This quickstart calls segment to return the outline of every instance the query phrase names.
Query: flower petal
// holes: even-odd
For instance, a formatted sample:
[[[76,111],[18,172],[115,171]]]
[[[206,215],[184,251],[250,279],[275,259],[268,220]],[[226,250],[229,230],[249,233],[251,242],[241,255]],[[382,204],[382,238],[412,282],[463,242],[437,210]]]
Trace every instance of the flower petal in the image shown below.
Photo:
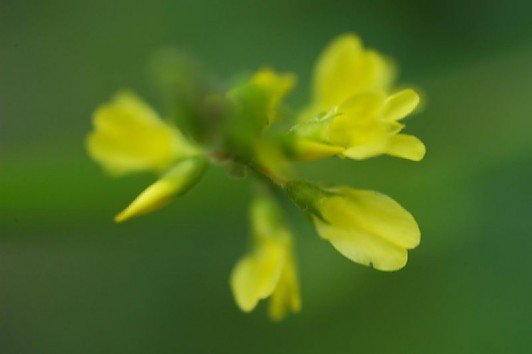
[[[376,269],[389,271],[400,269],[407,263],[407,250],[415,247],[419,244],[420,236],[419,228],[412,215],[391,198],[376,192],[364,190],[356,190],[345,187],[330,190],[337,196],[324,198],[319,205],[319,209],[324,220],[315,217],[314,221],[320,235],[331,242],[342,254],[356,262],[368,265],[373,265]]]
[[[287,259],[286,263],[282,271],[279,282],[269,301],[269,308],[268,310],[270,318],[276,321],[282,320],[286,315],[288,311],[299,312],[301,308],[301,301],[297,273],[293,256],[289,255]]]
[[[231,275],[231,287],[237,304],[242,311],[248,312],[252,311],[260,300],[269,296],[273,293],[281,275],[282,268],[285,262],[285,252],[281,244],[273,242],[262,242],[253,252],[240,260],[235,267]]]
[[[419,95],[415,91],[410,89],[406,89],[399,92],[391,96],[387,99],[382,113],[383,119],[388,120],[399,120],[404,118],[412,112],[418,105],[420,100]]]
[[[339,229],[316,218],[314,220],[319,234],[324,238],[330,241],[333,246],[343,255],[354,262],[364,265],[370,266],[382,271],[392,271],[400,269],[406,265],[408,256],[406,250],[398,246],[361,229]]]
[[[365,136],[368,138],[365,142],[352,145],[343,151],[342,155],[348,158],[356,160],[362,160],[377,156],[383,154],[386,147],[386,140],[377,134],[373,134],[374,139],[369,139],[369,133]]]
[[[339,116],[335,120],[342,119],[346,119],[354,123],[357,122],[365,122],[376,118],[386,100],[386,94],[382,91],[372,91],[355,95],[350,97],[341,103],[337,110]]]
[[[326,144],[319,142],[306,139],[298,138],[294,138],[293,147],[293,157],[298,160],[302,160],[305,161],[321,159],[339,154],[343,152],[345,148],[338,146]]]
[[[356,214],[356,218],[351,220],[358,226],[363,226],[363,228],[370,231],[394,244],[409,249],[414,248],[420,243],[420,230],[415,220],[411,214],[398,203],[387,195],[373,191],[367,190],[360,190],[344,187],[342,190],[344,194],[349,200],[351,205],[352,213]]]
[[[402,134],[398,134],[390,137],[388,144],[386,148],[386,153],[393,156],[408,159],[414,161],[418,161],[422,160],[426,152],[425,144],[415,136]]]
[[[111,173],[118,175],[142,171],[154,171],[160,173],[170,166],[175,160],[188,154],[195,150],[184,138],[178,130],[162,121],[154,110],[131,93],[119,93],[111,103],[102,106],[95,111],[93,118],[95,129],[89,136],[87,142],[87,147],[91,157],[100,163]]]
[[[349,97],[368,90],[387,89],[393,77],[393,69],[389,62],[376,52],[364,49],[359,38],[353,34],[345,34],[335,39],[323,52],[316,63],[314,75],[314,91],[315,99],[318,103],[317,109],[327,109],[342,102]]]
[[[345,147],[347,149],[341,154],[347,157],[359,160],[364,159],[382,154],[387,144],[390,129],[387,122],[382,122],[377,119],[380,111],[385,100],[385,94],[382,92],[371,92],[354,96],[347,100],[338,107],[338,114],[330,124],[327,130],[327,135],[329,139],[333,144]]]

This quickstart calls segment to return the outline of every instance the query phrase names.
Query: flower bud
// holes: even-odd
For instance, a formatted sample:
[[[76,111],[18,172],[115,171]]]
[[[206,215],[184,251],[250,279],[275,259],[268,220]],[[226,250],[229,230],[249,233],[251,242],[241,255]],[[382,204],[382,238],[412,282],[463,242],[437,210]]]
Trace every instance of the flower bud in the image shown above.
[[[199,181],[205,170],[207,165],[205,158],[198,156],[178,161],[170,170],[155,182],[149,186],[134,199],[132,203],[115,217],[115,222],[122,222],[131,218],[151,212],[162,207],[172,200],[175,196],[183,194]]]

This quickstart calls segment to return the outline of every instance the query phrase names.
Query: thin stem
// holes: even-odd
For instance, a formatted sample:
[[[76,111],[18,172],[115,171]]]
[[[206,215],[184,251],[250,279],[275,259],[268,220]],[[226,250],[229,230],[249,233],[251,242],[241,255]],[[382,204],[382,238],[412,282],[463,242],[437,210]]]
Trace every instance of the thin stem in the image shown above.
[[[270,170],[264,166],[262,165],[251,163],[246,163],[246,167],[247,166],[252,170],[258,174],[264,177],[270,182],[279,187],[282,189],[285,189],[285,187],[288,182],[285,178],[274,173]]]

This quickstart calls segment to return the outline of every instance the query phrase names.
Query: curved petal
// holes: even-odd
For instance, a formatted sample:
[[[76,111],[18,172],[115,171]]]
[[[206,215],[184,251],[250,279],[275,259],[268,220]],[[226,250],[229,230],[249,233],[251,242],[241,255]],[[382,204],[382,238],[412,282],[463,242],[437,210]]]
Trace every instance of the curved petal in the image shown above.
[[[399,120],[404,118],[411,113],[412,113],[419,103],[420,99],[418,94],[413,90],[409,89],[405,89],[387,98],[383,111],[382,115],[383,119],[392,121]]]
[[[286,315],[288,311],[294,312],[295,313],[300,311],[301,307],[301,300],[298,281],[298,277],[293,256],[289,255],[281,274],[279,282],[269,301],[269,309],[268,309],[270,318],[276,321],[282,320]]]
[[[361,227],[390,242],[404,248],[409,249],[415,248],[420,243],[420,230],[413,216],[397,202],[385,194],[369,190],[357,190],[346,187],[341,189],[349,202],[351,208],[351,212],[356,217],[349,220],[356,226]]]
[[[338,112],[338,116],[335,120],[347,119],[352,122],[365,122],[376,118],[380,112],[386,100],[386,94],[382,91],[372,91],[355,95],[350,97],[341,103],[337,110]]]
[[[335,248],[345,256],[356,262],[375,267],[376,269],[389,271],[400,269],[407,263],[407,250],[415,247],[419,244],[420,234],[417,224],[411,214],[392,199],[385,195],[376,192],[364,190],[356,190],[346,187],[336,188],[331,190],[338,195],[322,199],[318,207],[324,220],[315,217],[314,221],[320,235],[331,242]]]
[[[414,161],[418,161],[422,160],[426,152],[425,146],[421,140],[414,136],[410,135],[401,134],[397,134],[390,137],[388,144],[386,148],[386,153],[393,156],[403,158]]]
[[[319,105],[318,109],[327,109],[342,102],[349,97],[368,90],[387,89],[393,76],[393,70],[389,62],[376,52],[364,49],[359,38],[353,34],[345,34],[332,41],[320,56],[316,64],[314,74],[314,96]]]
[[[316,218],[314,220],[319,234],[324,238],[330,241],[333,246],[343,255],[354,262],[364,265],[373,267],[382,271],[392,271],[401,269],[406,265],[408,256],[406,250],[392,243],[387,242],[383,239],[361,229],[339,229]]]
[[[383,154],[385,150],[386,146],[386,141],[383,137],[376,134],[372,135],[374,139],[369,139],[370,135],[369,134],[365,136],[365,141],[361,141],[349,147],[342,152],[342,155],[348,158],[356,160],[362,160],[377,156]]]
[[[385,94],[382,92],[373,92],[357,95],[347,100],[338,107],[338,114],[330,124],[327,130],[327,135],[329,139],[333,144],[343,146],[346,150],[341,154],[349,158],[360,160],[379,155],[383,153],[386,146],[389,133],[388,123],[378,120],[378,115],[385,100]]]
[[[298,138],[294,138],[293,147],[293,157],[298,160],[308,161],[320,159],[340,154],[344,151],[343,147],[332,145],[326,144],[319,142],[306,139]]]
[[[264,242],[259,246],[250,254],[246,256],[237,263],[231,275],[231,286],[236,302],[240,309],[246,312],[252,311],[260,300],[270,296],[274,291],[278,283],[285,260],[285,253],[281,245],[274,242]]]

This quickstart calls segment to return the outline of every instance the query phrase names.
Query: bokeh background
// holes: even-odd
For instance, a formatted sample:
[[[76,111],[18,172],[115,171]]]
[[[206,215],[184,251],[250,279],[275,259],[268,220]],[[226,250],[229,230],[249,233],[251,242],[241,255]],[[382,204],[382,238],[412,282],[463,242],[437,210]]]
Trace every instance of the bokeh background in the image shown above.
[[[0,354],[50,353],[529,353],[532,345],[532,138],[532,7],[531,2],[386,0],[369,1],[237,0],[68,1],[4,0],[0,2]],[[420,88],[427,98],[424,110],[408,121],[408,130],[422,138],[429,149],[422,164],[384,157],[361,163],[333,160],[301,167],[302,175],[317,181],[380,190],[394,197],[415,215],[422,229],[422,245],[410,254],[409,266],[397,273],[382,273],[351,263],[318,237],[305,217],[286,202],[287,215],[296,235],[303,296],[303,312],[275,325],[266,318],[264,304],[249,316],[238,311],[229,292],[228,275],[235,261],[246,250],[249,181],[229,178],[224,171],[213,167],[194,190],[159,212],[116,226],[111,218],[154,178],[144,175],[110,180],[85,154],[84,138],[91,128],[91,112],[120,88],[132,88],[156,106],[161,103],[149,83],[146,67],[150,56],[161,47],[174,46],[191,52],[222,79],[266,65],[299,74],[299,88],[289,99],[298,106],[308,97],[310,72],[315,59],[328,40],[345,31],[359,32],[367,45],[394,57],[401,67],[400,83]]]

